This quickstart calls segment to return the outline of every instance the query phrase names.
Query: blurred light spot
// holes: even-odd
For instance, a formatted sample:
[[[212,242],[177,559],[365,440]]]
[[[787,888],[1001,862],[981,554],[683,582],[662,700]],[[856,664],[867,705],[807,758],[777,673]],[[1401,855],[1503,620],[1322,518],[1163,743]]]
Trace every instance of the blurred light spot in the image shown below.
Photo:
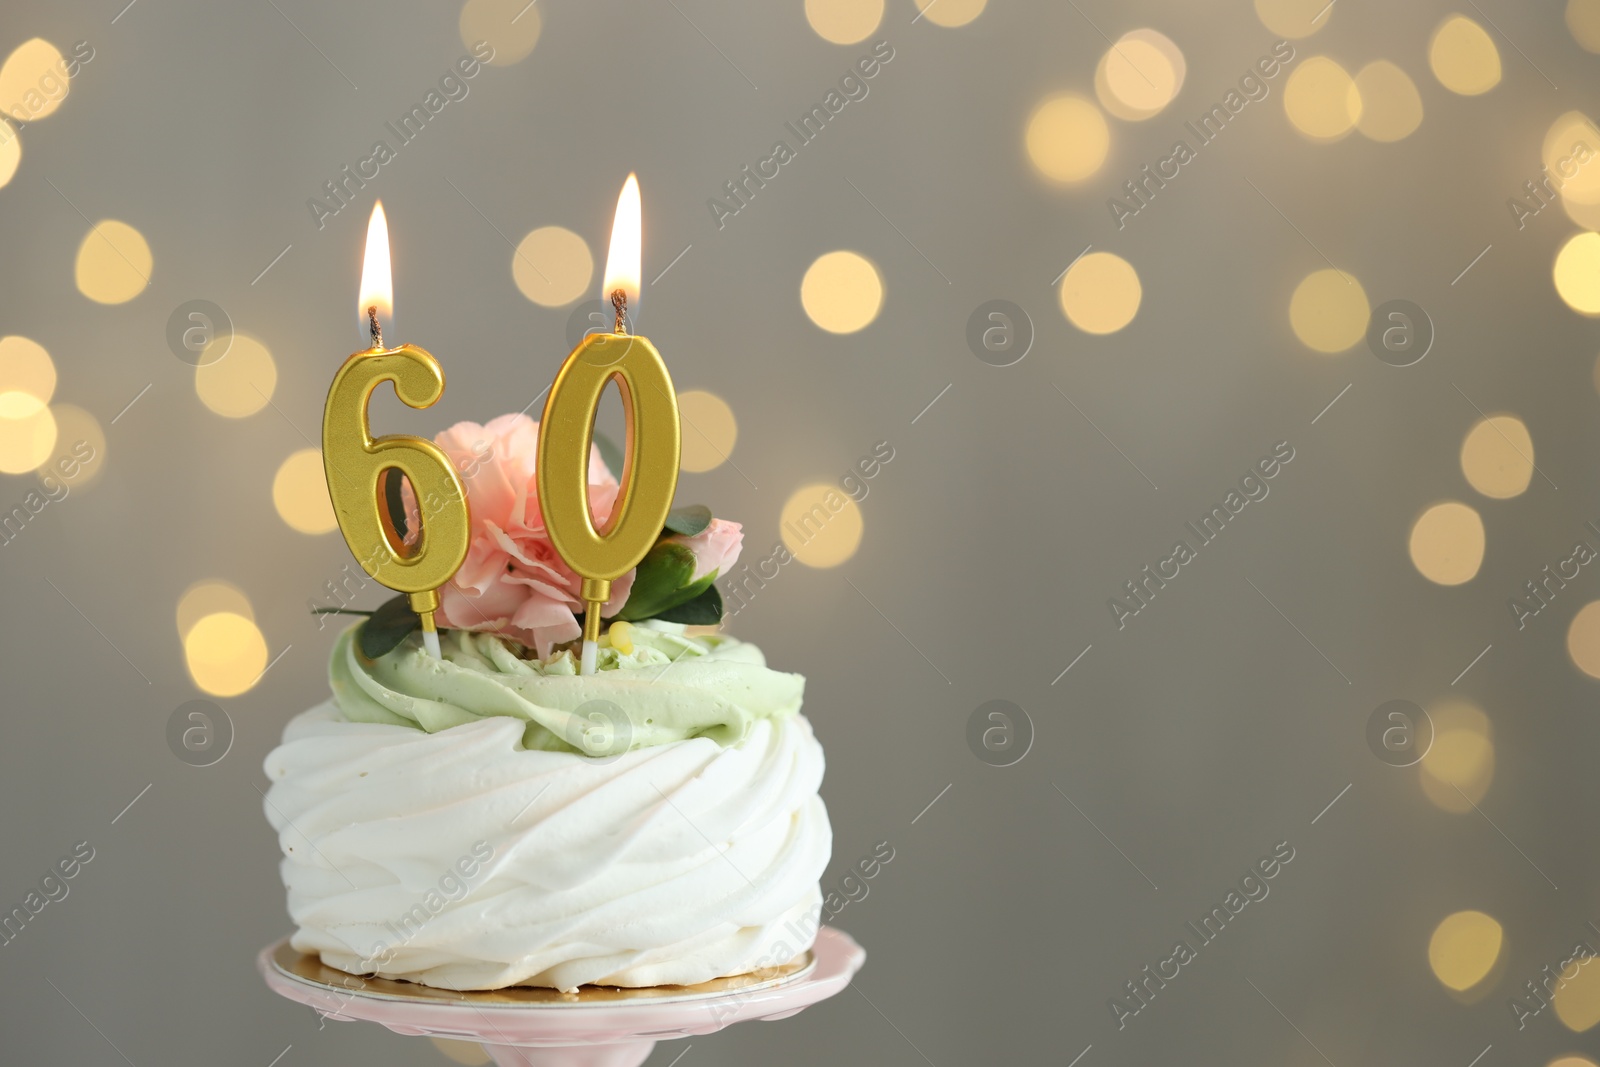
[[[1430,507],[1417,520],[1410,534],[1409,551],[1413,564],[1426,579],[1442,585],[1457,585],[1467,582],[1478,573],[1485,552],[1485,532],[1480,516],[1473,508],[1458,502],[1448,501]]]
[[[1349,273],[1330,268],[1313,271],[1301,281],[1292,295],[1289,310],[1291,328],[1301,342],[1314,350],[1325,353],[1343,352],[1365,336],[1370,314],[1368,299],[1360,283]]]
[[[18,391],[0,392],[0,472],[18,474],[34,470],[50,458],[57,438],[57,427],[52,411],[32,395]]]
[[[201,365],[196,368],[195,387],[200,400],[213,412],[231,418],[241,418],[251,415],[265,407],[274,393],[277,377],[275,362],[267,348],[260,342],[245,334],[234,333],[231,338],[231,345],[223,357],[212,362],[204,362],[208,357],[203,352]],[[213,344],[227,343],[226,339],[218,338]]]
[[[1568,27],[1575,41],[1585,50],[1595,53],[1600,53],[1600,0],[1568,0],[1565,16]]]
[[[186,664],[196,685],[207,694],[223,697],[235,696],[251,688],[267,666],[268,650],[264,637],[252,619],[232,612],[219,612],[204,616],[191,627],[184,641]]]
[[[929,22],[945,27],[958,27],[966,25],[978,17],[986,8],[987,0],[914,0]]]
[[[856,553],[863,533],[863,521],[858,505],[835,484],[820,483],[805,486],[791,495],[783,507],[780,518],[780,530],[783,541],[795,558],[806,565],[817,568],[830,568],[846,562]]]
[[[285,523],[299,532],[310,534],[326,533],[336,528],[337,523],[327,488],[321,452],[313,447],[292,453],[279,467],[274,478],[272,491],[275,508]]]
[[[1477,422],[1464,439],[1461,452],[1461,465],[1468,482],[1480,493],[1496,499],[1505,499],[1517,496],[1527,489],[1534,471],[1534,452],[1530,434],[1525,424],[1515,416],[1494,416]]]
[[[1326,56],[1312,56],[1294,69],[1284,87],[1284,106],[1289,120],[1301,133],[1314,140],[1331,141],[1344,137],[1361,119],[1363,112],[1362,96],[1355,82],[1342,66]]]
[[[1541,161],[1550,177],[1549,187],[1558,188],[1563,200],[1584,205],[1600,205],[1600,131],[1588,116],[1578,111],[1568,111],[1555,120],[1545,135],[1541,153]]]
[[[870,324],[878,315],[884,297],[884,288],[877,271],[869,261],[855,252],[841,250],[823,254],[807,270],[801,284],[801,301],[808,317],[818,326],[830,332],[843,334],[855,332]]]
[[[1441,810],[1459,814],[1469,812],[1486,794],[1494,776],[1495,752],[1489,719],[1479,708],[1464,701],[1441,702],[1428,711],[1434,730],[1434,740],[1419,764],[1420,783],[1426,797]]]
[[[1324,0],[1255,0],[1255,10],[1262,23],[1274,33],[1285,38],[1298,39],[1309,35],[1325,27],[1331,19],[1333,5]]]
[[[1046,178],[1059,183],[1072,183],[1087,179],[1101,167],[1109,151],[1109,130],[1103,113],[1090,101],[1076,95],[1061,95],[1044,100],[1029,118],[1026,133],[1026,149],[1033,164]]]
[[[731,407],[719,396],[704,390],[689,390],[678,395],[679,410],[683,425],[681,469],[691,472],[705,472],[720,466],[730,456],[737,438],[737,423]]]
[[[460,17],[459,30],[463,43],[478,57],[477,46],[486,42],[493,50],[493,57],[487,63],[496,66],[507,66],[522,60],[533,50],[540,36],[541,24],[538,8],[527,0],[467,0]]]
[[[32,122],[52,114],[65,98],[69,90],[69,82],[65,73],[66,65],[59,50],[42,38],[33,38],[18,46],[0,67],[0,111],[19,121]]]
[[[1585,232],[1575,235],[1566,242],[1558,253],[1553,270],[1555,288],[1563,300],[1575,310],[1587,315],[1600,315],[1600,233]]]
[[[1488,91],[1500,82],[1502,73],[1499,53],[1491,37],[1476,21],[1459,14],[1452,14],[1436,29],[1429,48],[1429,62],[1434,75],[1445,88],[1462,95],[1477,95]]]
[[[53,396],[57,380],[57,374],[52,360],[47,351],[35,341],[18,335],[0,336],[0,393],[16,391],[32,396],[42,404],[47,404]]]
[[[1186,63],[1181,51],[1169,38],[1152,29],[1140,28],[1125,34],[1102,55],[1096,70],[1095,83],[1096,93],[1101,105],[1118,118],[1133,122],[1148,119],[1163,110],[1181,91],[1186,72]]]
[[[1577,612],[1569,626],[1567,637],[1567,648],[1573,663],[1586,674],[1600,679],[1600,601],[1592,601]]]
[[[21,155],[21,142],[19,133],[4,119],[0,117],[0,187],[4,187],[11,179],[20,163]]]
[[[186,640],[196,623],[206,616],[219,613],[232,613],[253,621],[254,615],[252,606],[247,596],[233,584],[219,580],[204,580],[192,584],[179,599],[176,610],[176,623],[180,640]]]
[[[102,304],[121,304],[138,296],[149,283],[154,260],[148,244],[138,229],[118,220],[102,220],[91,228],[78,249],[75,271],[77,288],[86,297]]]
[[[1584,229],[1600,231],[1600,204],[1582,204],[1564,196],[1561,199],[1563,209],[1571,220]]]
[[[1423,117],[1423,108],[1417,88],[1405,71],[1388,60],[1377,60],[1366,65],[1356,75],[1354,83],[1360,106],[1357,128],[1366,136],[1378,142],[1393,142],[1405,138],[1420,125]]]
[[[1429,963],[1437,979],[1449,989],[1460,992],[1473,988],[1489,974],[1499,956],[1503,940],[1503,930],[1497,921],[1481,911],[1465,910],[1448,915],[1434,930],[1428,946]]]
[[[57,429],[55,445],[46,460],[36,470],[48,490],[65,484],[72,491],[79,491],[96,481],[104,468],[106,456],[106,436],[97,419],[87,411],[74,405],[60,404],[51,408]]]
[[[582,237],[560,226],[547,226],[533,230],[525,236],[517,247],[512,260],[513,277],[518,289],[530,300],[545,307],[557,307],[576,301],[588,291],[592,279],[594,265],[592,253]]]
[[[1580,1055],[1569,1055],[1560,1057],[1550,1062],[1546,1067],[1597,1067],[1594,1061]]]
[[[1125,259],[1108,252],[1093,252],[1079,258],[1067,271],[1060,284],[1059,299],[1063,312],[1074,325],[1088,333],[1104,335],[1118,331],[1133,320],[1141,304],[1142,288],[1137,272]]]
[[[430,1040],[440,1052],[453,1062],[469,1067],[483,1067],[491,1063],[491,1058],[482,1045],[466,1041],[434,1037]]]
[[[1558,986],[1551,997],[1557,1016],[1568,1029],[1577,1032],[1588,1031],[1600,1022],[1600,961],[1590,959],[1580,965],[1576,963],[1562,972],[1564,983]]]
[[[881,23],[885,5],[883,0],[805,0],[804,9],[806,18],[813,30],[824,39],[836,44],[853,44],[862,40],[872,33]]]

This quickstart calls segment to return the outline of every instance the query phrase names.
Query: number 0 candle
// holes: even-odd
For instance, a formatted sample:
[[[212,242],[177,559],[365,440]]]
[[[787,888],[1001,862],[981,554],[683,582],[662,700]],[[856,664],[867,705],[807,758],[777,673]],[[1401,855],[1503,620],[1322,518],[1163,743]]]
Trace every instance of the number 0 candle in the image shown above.
[[[637,565],[655,543],[671,508],[679,471],[681,435],[677,398],[664,360],[648,339],[627,334],[627,308],[639,302],[642,233],[640,195],[636,176],[630,175],[619,197],[602,291],[615,309],[615,332],[588,334],[565,360],[548,394],[539,430],[537,481],[541,510],[552,544],[570,568],[583,578],[581,596],[585,603],[581,673],[594,674],[602,606],[611,598],[611,583]],[[595,415],[606,386],[616,381],[627,425],[619,496],[606,522],[597,529],[587,497]]]
[[[392,282],[386,221],[380,201],[374,208],[367,234],[359,307],[364,310],[372,342],[369,349],[352,354],[335,375],[324,409],[323,456],[329,494],[343,537],[367,574],[390,589],[408,594],[412,608],[421,618],[424,643],[432,658],[441,658],[433,612],[439,607],[438,589],[452,577],[464,562],[469,546],[469,511],[464,487],[452,462],[434,443],[411,435],[372,436],[368,415],[369,400],[380,383],[391,382],[399,399],[412,408],[428,408],[442,396],[446,382],[439,362],[425,350],[409,344],[390,349],[383,346],[381,316],[392,315]],[[410,482],[417,507],[419,528],[406,538],[388,506],[385,480],[398,470]]]

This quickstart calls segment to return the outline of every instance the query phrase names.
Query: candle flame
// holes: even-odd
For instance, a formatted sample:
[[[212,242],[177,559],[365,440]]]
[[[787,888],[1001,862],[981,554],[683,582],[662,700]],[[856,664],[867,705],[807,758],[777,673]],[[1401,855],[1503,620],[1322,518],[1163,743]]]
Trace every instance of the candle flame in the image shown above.
[[[393,308],[392,272],[388,228],[382,204],[379,200],[374,206],[368,225],[359,294],[358,309],[363,336],[366,336],[369,324],[369,308],[376,307],[380,324],[387,329],[392,325]]]
[[[636,175],[630,173],[618,199],[601,294],[601,299],[609,306],[612,293],[619,288],[626,294],[630,316],[637,314],[641,288],[642,213],[640,191]]]

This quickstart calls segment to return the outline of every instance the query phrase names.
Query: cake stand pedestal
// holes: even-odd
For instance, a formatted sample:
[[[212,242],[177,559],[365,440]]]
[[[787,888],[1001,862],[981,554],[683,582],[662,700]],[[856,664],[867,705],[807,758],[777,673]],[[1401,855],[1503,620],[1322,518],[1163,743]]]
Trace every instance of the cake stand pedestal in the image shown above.
[[[480,992],[455,992],[410,983],[348,974],[323,965],[318,957],[294,951],[286,939],[261,950],[257,966],[272,991],[310,1007],[328,1019],[376,1021],[396,1033],[480,1042],[500,1067],[639,1067],[659,1041],[713,1033],[739,1021],[784,1019],[843,990],[865,961],[865,951],[844,932],[823,926],[810,953],[770,972],[716,980],[699,986],[637,989],[586,987],[571,995],[548,989],[518,988]]]

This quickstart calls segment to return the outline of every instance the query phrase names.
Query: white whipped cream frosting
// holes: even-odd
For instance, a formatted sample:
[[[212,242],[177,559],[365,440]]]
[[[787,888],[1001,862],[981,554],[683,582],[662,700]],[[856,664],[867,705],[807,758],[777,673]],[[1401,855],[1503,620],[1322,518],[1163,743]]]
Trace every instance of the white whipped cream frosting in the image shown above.
[[[831,852],[831,827],[818,792],[825,760],[807,720],[798,713],[756,722],[742,741],[726,746],[704,736],[638,749],[607,759],[523,748],[524,722],[491,716],[430,735],[413,727],[347,720],[331,701],[296,716],[264,766],[271,783],[264,810],[280,841],[289,911],[298,928],[291,945],[339,969],[463,990],[529,985],[572,990],[583,984],[634,986],[698,983],[783,962],[812,944],[821,897],[818,884]]]

